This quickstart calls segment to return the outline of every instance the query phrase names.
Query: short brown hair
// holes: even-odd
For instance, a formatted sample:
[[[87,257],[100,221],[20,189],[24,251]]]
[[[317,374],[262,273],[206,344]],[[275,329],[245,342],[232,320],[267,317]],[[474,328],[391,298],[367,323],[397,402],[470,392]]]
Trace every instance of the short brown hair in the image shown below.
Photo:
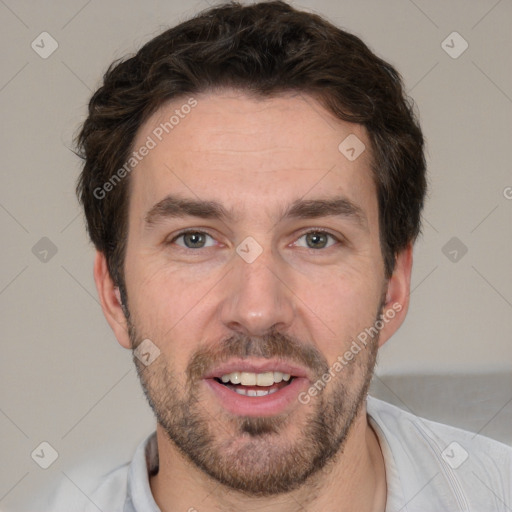
[[[110,274],[117,285],[124,291],[123,267],[127,233],[129,178],[125,178],[101,198],[96,192],[124,166],[132,149],[134,139],[141,125],[163,104],[176,97],[224,88],[234,88],[258,97],[269,97],[280,93],[297,92],[313,96],[329,111],[342,120],[362,124],[366,129],[371,143],[372,169],[378,196],[381,246],[387,278],[392,274],[397,254],[416,239],[420,231],[422,210],[426,188],[423,136],[409,99],[405,94],[400,76],[392,66],[375,55],[359,38],[336,27],[317,15],[300,11],[281,1],[270,1],[244,6],[234,2],[211,8],[155,37],[130,58],[113,63],[104,75],[103,83],[90,100],[88,116],[77,138],[78,153],[85,161],[77,188],[77,195],[84,208],[90,237],[97,249],[105,254]]]

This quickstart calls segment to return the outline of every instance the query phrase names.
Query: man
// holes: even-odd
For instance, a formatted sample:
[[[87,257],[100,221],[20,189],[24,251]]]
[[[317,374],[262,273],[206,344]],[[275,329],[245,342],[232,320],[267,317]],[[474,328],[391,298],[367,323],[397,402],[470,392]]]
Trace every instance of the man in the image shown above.
[[[497,442],[425,420],[367,396],[378,350],[402,324],[408,310],[413,243],[420,231],[420,217],[426,188],[423,138],[396,71],[356,38],[317,16],[294,9],[281,1],[244,6],[232,4],[215,7],[151,40],[132,58],[111,66],[93,97],[78,142],[85,163],[77,189],[96,250],[94,275],[103,311],[120,344],[132,351],[142,386],[157,419],[157,431],[140,445],[132,462],[111,472],[73,509],[112,512],[223,510],[376,512],[511,511],[511,449]],[[68,510],[63,496],[49,509]]]

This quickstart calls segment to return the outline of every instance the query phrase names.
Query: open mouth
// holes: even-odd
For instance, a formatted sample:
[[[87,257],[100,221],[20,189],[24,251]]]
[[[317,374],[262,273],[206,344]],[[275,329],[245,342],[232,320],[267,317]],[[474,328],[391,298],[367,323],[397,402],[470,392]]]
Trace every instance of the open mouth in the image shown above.
[[[274,393],[290,385],[293,381],[295,377],[289,374],[283,373],[279,371],[269,371],[260,373],[244,372],[235,371],[231,373],[225,374],[219,378],[215,376],[214,380],[239,395],[253,397],[263,397]]]
[[[203,378],[204,383],[224,410],[236,416],[268,417],[289,412],[300,405],[297,399],[300,392],[306,390],[310,382],[305,369],[282,361],[232,361],[205,374]]]

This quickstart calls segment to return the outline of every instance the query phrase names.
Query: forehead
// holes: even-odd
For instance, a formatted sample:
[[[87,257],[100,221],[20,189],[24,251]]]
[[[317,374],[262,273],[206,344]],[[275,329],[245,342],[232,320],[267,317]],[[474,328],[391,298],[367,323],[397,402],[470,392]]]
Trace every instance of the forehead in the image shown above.
[[[135,209],[141,214],[169,194],[223,202],[227,200],[249,214],[257,195],[260,210],[264,209],[269,215],[284,202],[307,196],[333,197],[340,194],[359,204],[375,203],[376,195],[370,168],[370,146],[364,127],[336,119],[310,96],[290,93],[271,98],[254,99],[236,90],[182,97],[164,105],[139,129],[133,145],[135,151],[146,145],[151,148],[139,162],[131,176],[132,184],[131,210]],[[353,160],[354,151],[358,152],[365,148],[357,158]]]

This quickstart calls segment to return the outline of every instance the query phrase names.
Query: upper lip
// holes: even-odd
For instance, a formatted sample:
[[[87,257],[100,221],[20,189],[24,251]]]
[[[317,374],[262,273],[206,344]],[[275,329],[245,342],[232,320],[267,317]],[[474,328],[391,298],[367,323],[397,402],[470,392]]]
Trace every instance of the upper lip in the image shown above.
[[[309,378],[309,373],[305,368],[293,363],[291,363],[281,360],[266,360],[261,361],[251,360],[231,360],[221,364],[208,372],[207,372],[203,378],[220,378],[224,375],[232,373],[237,371],[241,372],[258,373],[263,373],[273,371],[278,371],[284,374],[288,374],[294,377],[298,377]]]

